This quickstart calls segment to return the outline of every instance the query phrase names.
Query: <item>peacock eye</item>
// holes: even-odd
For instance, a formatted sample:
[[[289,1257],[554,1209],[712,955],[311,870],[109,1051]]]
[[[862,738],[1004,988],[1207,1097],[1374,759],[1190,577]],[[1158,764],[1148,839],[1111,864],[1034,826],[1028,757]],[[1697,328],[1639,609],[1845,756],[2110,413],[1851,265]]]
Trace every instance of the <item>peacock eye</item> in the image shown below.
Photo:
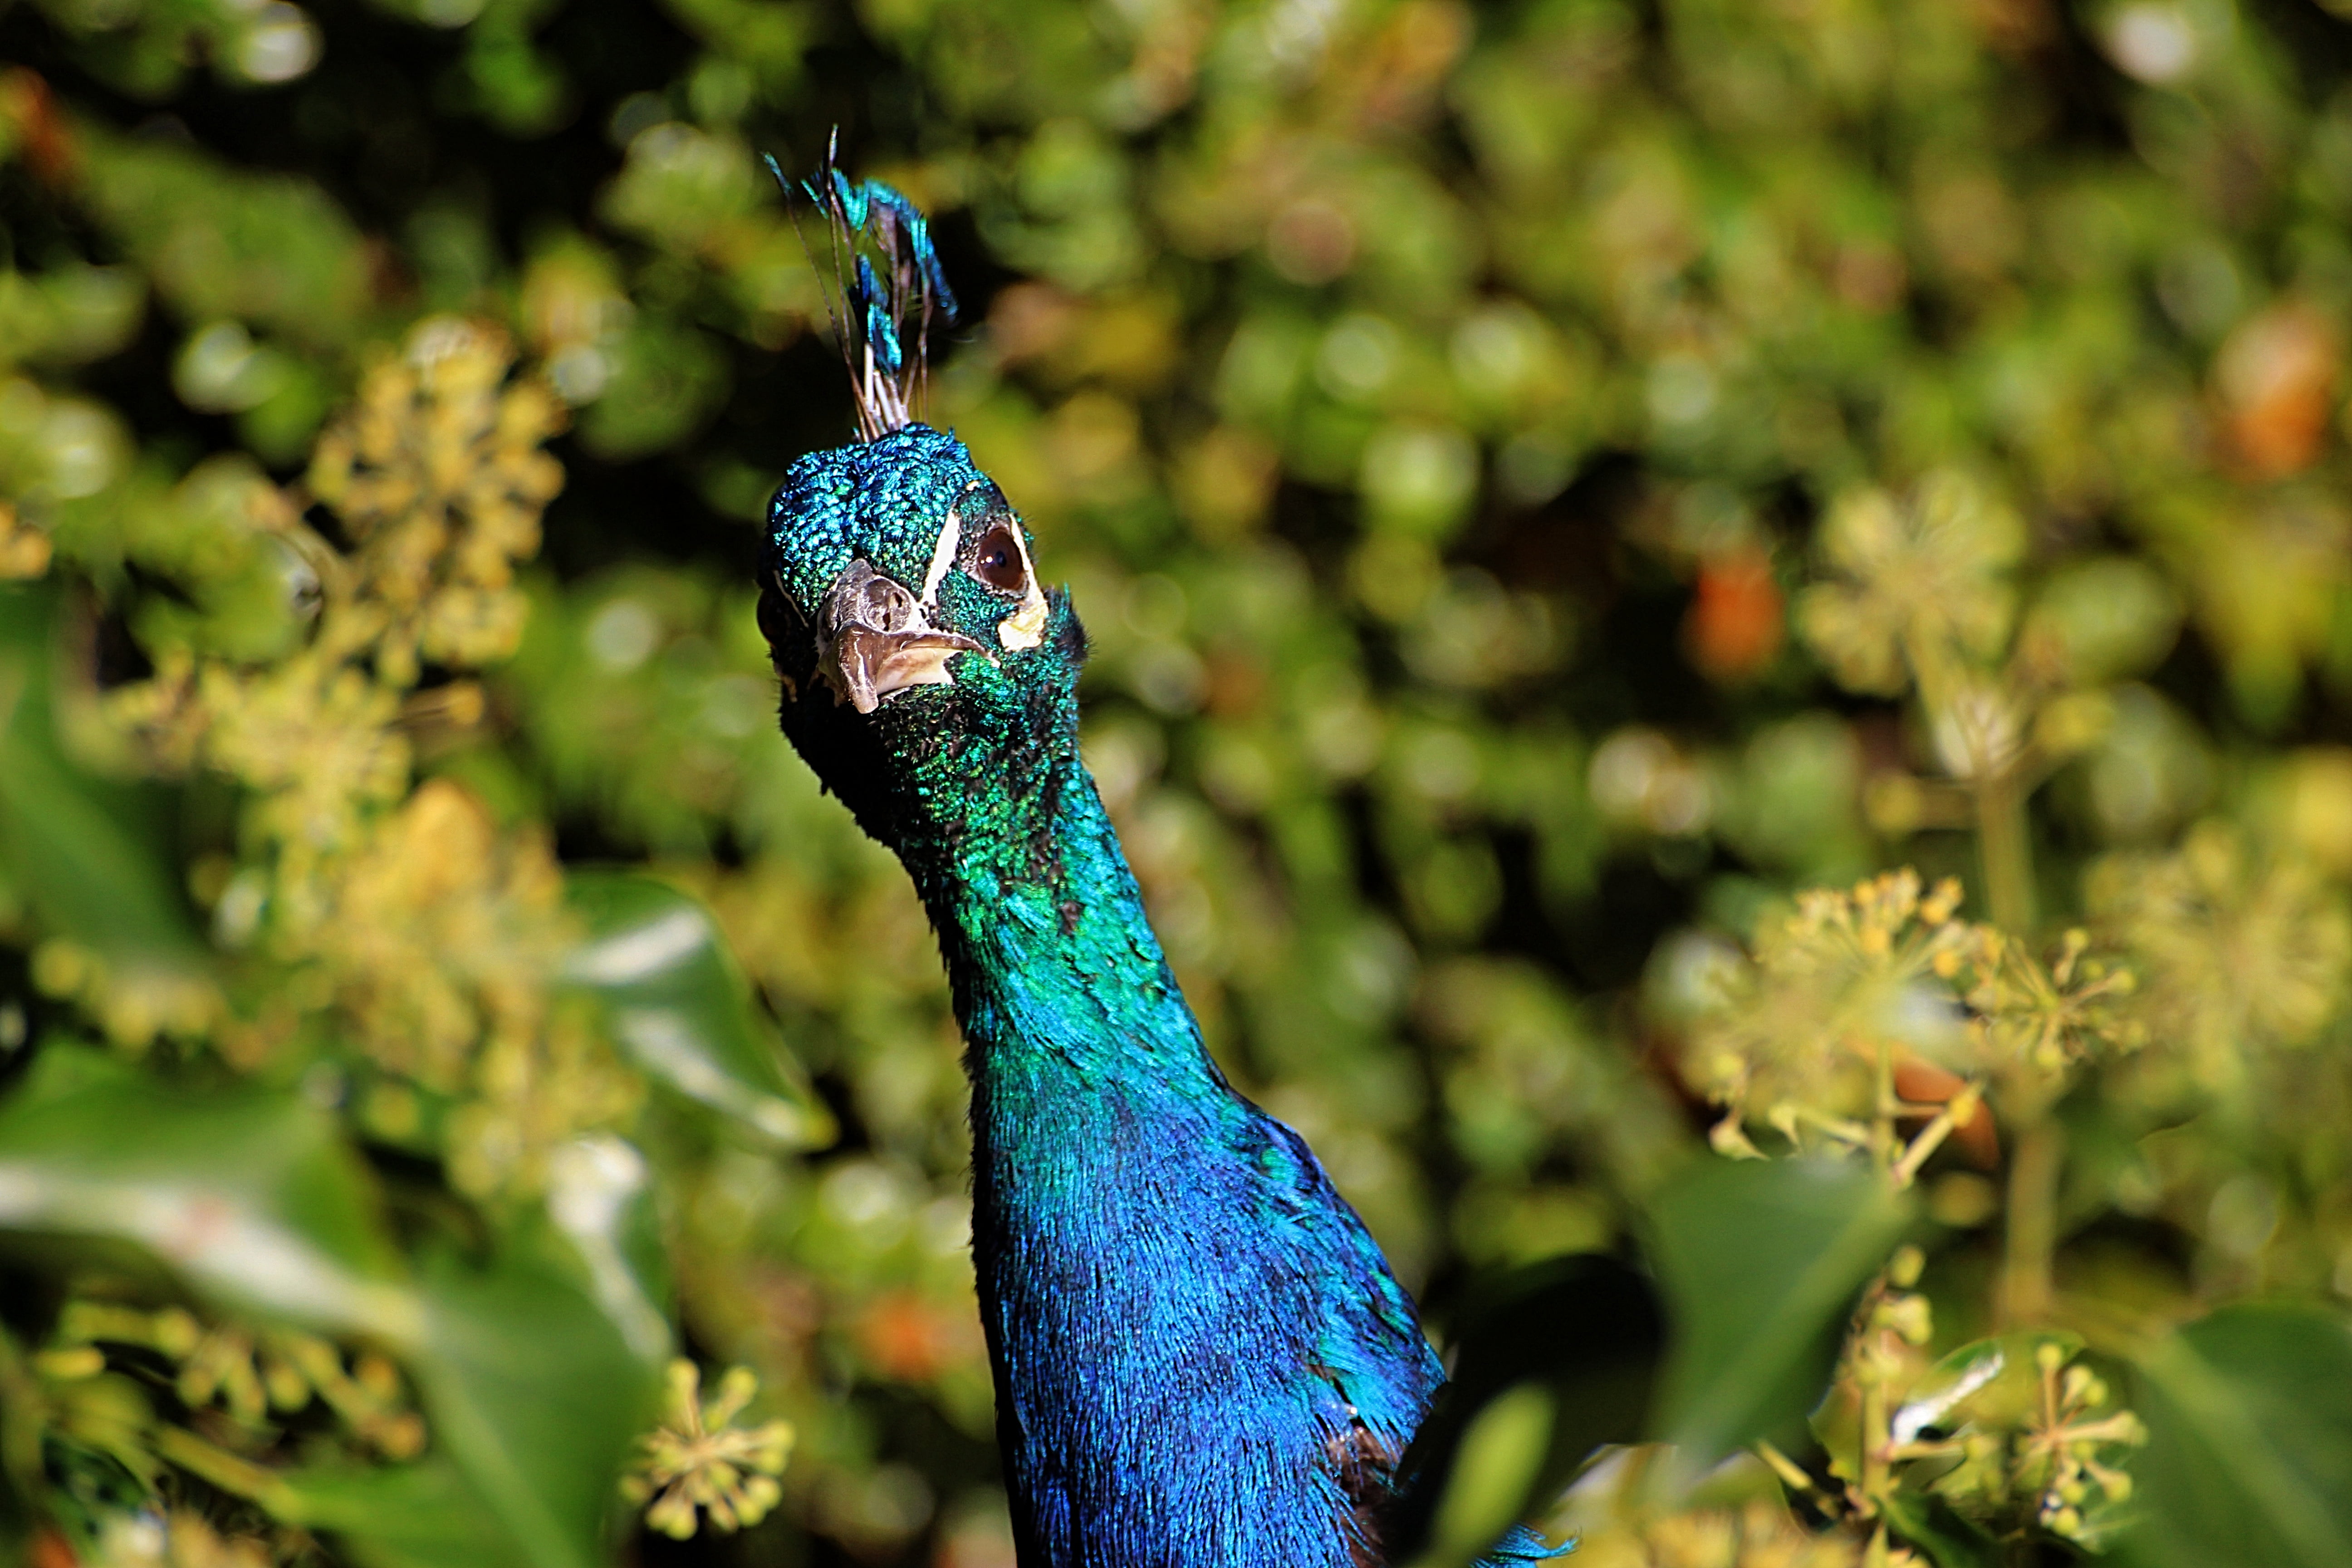
[[[1009,595],[1024,595],[1028,586],[1028,577],[1018,542],[1009,527],[1000,522],[985,532],[974,552],[969,569],[971,574],[989,586]]]

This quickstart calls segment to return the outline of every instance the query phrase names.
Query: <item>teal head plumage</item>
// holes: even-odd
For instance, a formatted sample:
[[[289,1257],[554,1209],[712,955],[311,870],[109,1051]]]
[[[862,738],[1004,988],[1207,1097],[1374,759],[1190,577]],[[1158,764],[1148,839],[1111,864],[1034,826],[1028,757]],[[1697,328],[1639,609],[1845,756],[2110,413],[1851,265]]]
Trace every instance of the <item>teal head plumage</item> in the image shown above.
[[[1302,1139],[1234,1091],[1210,1058],[1152,931],[1115,831],[1078,755],[1076,686],[1086,642],[1066,595],[1040,585],[1028,529],[959,440],[916,422],[925,314],[947,294],[919,215],[888,187],[849,182],[828,163],[804,187],[833,231],[844,289],[835,319],[857,398],[859,440],[796,461],[772,505],[760,610],[780,680],[782,728],[821,778],[908,868],[940,940],[972,1079],[974,1268],[995,1384],[1007,1487],[1023,1568],[1358,1568],[1387,1561],[1382,1536],[1402,1454],[1444,1377],[1407,1296]],[[1539,1550],[1521,1536],[1507,1555]]]
[[[1075,754],[1076,684],[1085,640],[1065,595],[1045,593],[1031,564],[1031,540],[1021,520],[954,437],[911,424],[870,441],[812,455],[796,463],[774,500],[761,612],[783,689],[782,727],[810,763],[873,834],[908,851],[959,826],[978,805],[1011,809],[1035,784],[1037,767]]]

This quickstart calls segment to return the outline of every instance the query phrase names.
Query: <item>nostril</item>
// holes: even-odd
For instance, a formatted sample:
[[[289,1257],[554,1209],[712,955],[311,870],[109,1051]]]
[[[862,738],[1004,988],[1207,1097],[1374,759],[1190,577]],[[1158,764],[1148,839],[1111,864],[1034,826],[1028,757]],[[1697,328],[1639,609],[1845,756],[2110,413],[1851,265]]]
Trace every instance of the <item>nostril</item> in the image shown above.
[[[898,634],[925,630],[927,624],[925,613],[913,594],[905,585],[876,570],[863,559],[853,561],[825,595],[820,617],[829,638],[854,627],[875,633]]]
[[[877,577],[866,581],[860,588],[857,618],[862,625],[877,631],[893,632],[906,629],[912,620],[915,605],[913,595],[890,579]]]

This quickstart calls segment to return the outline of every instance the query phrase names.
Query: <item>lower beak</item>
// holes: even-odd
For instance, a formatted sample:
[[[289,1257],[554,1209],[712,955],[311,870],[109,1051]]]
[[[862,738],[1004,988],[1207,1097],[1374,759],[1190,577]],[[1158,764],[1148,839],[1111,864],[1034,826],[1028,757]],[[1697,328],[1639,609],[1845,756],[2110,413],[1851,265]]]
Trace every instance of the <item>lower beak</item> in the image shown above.
[[[887,698],[910,687],[953,684],[946,664],[957,652],[984,652],[977,642],[960,634],[918,627],[889,632],[851,624],[835,634],[821,671],[860,714],[872,713]]]

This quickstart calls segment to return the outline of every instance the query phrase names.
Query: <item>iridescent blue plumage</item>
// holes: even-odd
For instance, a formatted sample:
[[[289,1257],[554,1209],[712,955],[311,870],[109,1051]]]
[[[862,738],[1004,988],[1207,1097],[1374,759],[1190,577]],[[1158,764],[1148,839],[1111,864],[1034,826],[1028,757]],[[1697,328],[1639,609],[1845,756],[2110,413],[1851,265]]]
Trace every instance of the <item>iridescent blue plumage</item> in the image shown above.
[[[1343,1568],[1387,1562],[1381,1535],[1398,1462],[1444,1378],[1410,1300],[1301,1138],[1234,1091],[1210,1058],[1158,943],[1114,829],[1078,754],[1076,684],[1086,640],[1066,594],[1039,591],[1026,528],[955,437],[908,422],[794,463],[772,508],[761,614],[783,685],[782,729],[826,784],[908,867],[937,931],[969,1049],[974,1153],[974,1256],[1016,1535],[1024,1568]],[[828,169],[835,222],[881,207],[887,188],[850,191]],[[1521,1536],[1510,1556],[1541,1550]]]

